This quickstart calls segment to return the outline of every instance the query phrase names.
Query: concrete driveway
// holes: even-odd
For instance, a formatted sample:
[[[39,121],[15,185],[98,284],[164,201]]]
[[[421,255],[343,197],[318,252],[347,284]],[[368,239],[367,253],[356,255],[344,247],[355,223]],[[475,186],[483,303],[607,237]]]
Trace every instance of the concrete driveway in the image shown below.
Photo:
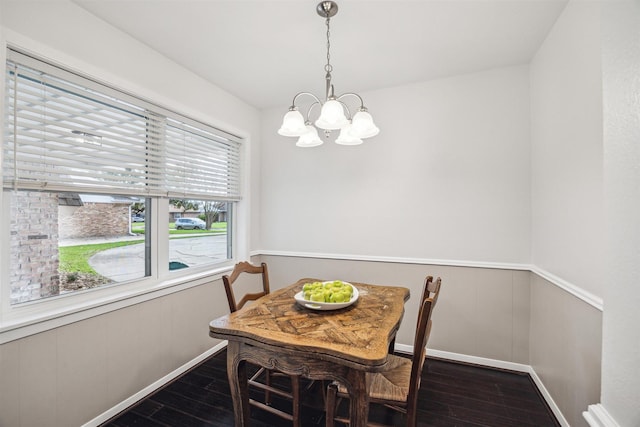
[[[145,269],[145,256],[144,243],[140,243],[106,250],[100,252],[91,257],[88,261],[90,265],[96,272],[117,282],[121,282],[144,277]],[[169,244],[169,262],[178,262],[190,266],[194,266],[226,259],[227,248],[226,234],[205,236],[171,238]]]

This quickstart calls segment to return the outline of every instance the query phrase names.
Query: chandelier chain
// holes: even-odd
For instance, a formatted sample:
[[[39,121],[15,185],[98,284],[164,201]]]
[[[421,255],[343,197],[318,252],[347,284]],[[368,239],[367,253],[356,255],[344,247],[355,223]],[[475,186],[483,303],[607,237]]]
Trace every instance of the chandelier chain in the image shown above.
[[[326,19],[326,25],[327,29],[326,33],[327,39],[327,63],[325,66],[325,71],[329,73],[331,73],[332,69],[332,67],[330,63],[330,19],[328,16]]]

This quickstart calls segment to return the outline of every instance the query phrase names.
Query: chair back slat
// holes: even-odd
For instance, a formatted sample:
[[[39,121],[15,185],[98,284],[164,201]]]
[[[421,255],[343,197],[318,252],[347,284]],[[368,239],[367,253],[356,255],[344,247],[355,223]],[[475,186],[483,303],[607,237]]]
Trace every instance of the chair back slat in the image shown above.
[[[435,306],[437,302],[439,296],[441,284],[441,278],[439,277],[434,281],[430,282],[426,287],[429,292],[429,297],[433,299],[433,304],[432,311]]]
[[[425,299],[429,298],[431,296],[429,288],[432,286],[433,280],[433,276],[426,276],[424,282],[422,294],[420,299],[418,309],[420,310]]]
[[[269,285],[269,281],[267,265],[263,262],[260,266],[253,265],[248,262],[244,261],[236,264],[231,274],[222,276],[223,281],[228,301],[230,312],[234,312],[242,308],[247,302],[256,300],[270,292]],[[233,289],[233,285],[242,273],[253,274],[262,274],[262,289],[260,292],[252,293],[246,293],[238,302],[235,296]]]
[[[420,304],[427,298],[433,298],[433,305],[435,306],[437,302],[439,296],[441,284],[441,277],[437,277],[434,282],[433,276],[428,276],[425,278],[422,296],[420,300]]]

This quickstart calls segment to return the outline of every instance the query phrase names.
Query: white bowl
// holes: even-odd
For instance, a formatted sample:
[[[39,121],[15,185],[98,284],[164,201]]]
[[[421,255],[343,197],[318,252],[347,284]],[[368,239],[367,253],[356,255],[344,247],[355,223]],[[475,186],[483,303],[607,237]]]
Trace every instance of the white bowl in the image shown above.
[[[359,293],[357,288],[351,284],[347,282],[342,283],[348,284],[352,287],[353,293],[350,300],[346,302],[334,303],[320,302],[305,300],[303,294],[305,293],[302,291],[298,292],[294,297],[297,303],[304,307],[315,310],[325,311],[328,310],[335,310],[347,307],[358,301]],[[325,283],[330,283],[328,282],[322,282]]]

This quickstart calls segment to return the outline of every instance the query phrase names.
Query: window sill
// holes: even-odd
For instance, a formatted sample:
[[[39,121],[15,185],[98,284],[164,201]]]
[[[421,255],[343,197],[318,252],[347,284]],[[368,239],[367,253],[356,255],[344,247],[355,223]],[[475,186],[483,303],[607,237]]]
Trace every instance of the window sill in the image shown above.
[[[96,289],[83,292],[77,295],[67,295],[45,300],[28,303],[12,309],[11,317],[5,315],[0,321],[0,344],[2,344],[79,321],[154,299],[220,279],[222,275],[232,269],[232,264],[176,277],[171,277],[142,289],[125,285],[120,291],[103,292],[107,289]],[[87,302],[85,296],[91,292],[96,297]],[[64,300],[64,304],[60,304],[60,300]]]

